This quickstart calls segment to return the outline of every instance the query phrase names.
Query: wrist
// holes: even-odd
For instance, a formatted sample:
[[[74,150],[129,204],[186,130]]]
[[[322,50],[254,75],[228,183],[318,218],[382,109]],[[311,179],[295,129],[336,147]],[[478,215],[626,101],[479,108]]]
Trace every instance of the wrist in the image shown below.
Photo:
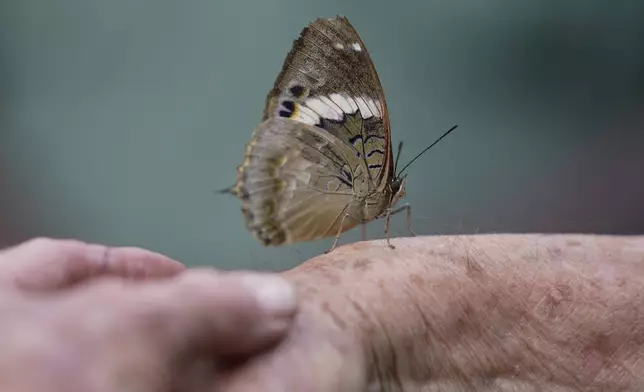
[[[295,330],[307,331],[307,336],[313,337],[309,343],[314,362],[325,363],[322,367],[334,376],[338,391],[363,391],[366,385],[368,352],[364,343],[364,335],[360,327],[359,317],[351,306],[351,297],[350,286],[340,274],[329,267],[327,259],[323,256],[312,260],[292,270],[284,272],[282,276],[294,284],[298,292],[299,304],[294,326]],[[316,373],[308,376],[316,380]],[[329,367],[334,368],[329,372]]]

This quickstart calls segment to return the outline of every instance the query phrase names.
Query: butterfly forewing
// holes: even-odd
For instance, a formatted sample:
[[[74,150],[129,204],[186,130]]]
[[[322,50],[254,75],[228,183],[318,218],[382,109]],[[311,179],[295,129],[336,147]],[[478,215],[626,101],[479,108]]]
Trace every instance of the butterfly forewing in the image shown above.
[[[321,127],[355,148],[358,158],[365,159],[370,169],[368,174],[374,186],[381,189],[386,184],[385,178],[393,174],[389,121],[384,93],[374,66],[364,44],[347,19],[342,16],[330,19],[319,19],[309,25],[295,42],[267,99],[264,118],[283,117]],[[347,121],[347,115],[354,115],[365,120],[358,129],[355,124]]]

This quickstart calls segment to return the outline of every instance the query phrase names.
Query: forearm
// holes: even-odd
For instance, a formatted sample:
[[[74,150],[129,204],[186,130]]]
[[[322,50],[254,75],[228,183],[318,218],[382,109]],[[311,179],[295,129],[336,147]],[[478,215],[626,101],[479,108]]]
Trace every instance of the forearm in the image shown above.
[[[644,238],[576,236],[503,235],[432,237],[394,240],[397,249],[391,250],[379,242],[347,246],[308,262],[285,274],[298,283],[305,298],[323,308],[338,327],[352,330],[366,348],[365,357],[371,366],[370,380],[388,386],[392,389],[457,390],[474,389],[478,391],[528,390],[526,385],[537,386],[549,391],[584,390],[641,390],[644,386],[644,288]]]

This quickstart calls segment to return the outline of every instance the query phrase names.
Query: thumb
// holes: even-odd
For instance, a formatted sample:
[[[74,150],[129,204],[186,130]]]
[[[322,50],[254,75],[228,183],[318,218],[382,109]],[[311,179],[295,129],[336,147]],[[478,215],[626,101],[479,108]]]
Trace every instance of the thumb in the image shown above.
[[[181,264],[162,255],[138,248],[111,248],[101,245],[84,243],[79,241],[37,238],[8,249],[0,250],[0,284],[12,286],[22,290],[35,292],[53,291],[70,287],[78,283],[100,276],[116,276],[129,279],[158,279],[175,275],[185,269]]]
[[[135,288],[136,293],[130,293],[125,317],[131,317],[133,326],[150,339],[151,344],[161,350],[161,356],[177,353],[190,353],[189,356],[205,356],[214,357],[243,355],[253,353],[282,338],[290,327],[297,307],[295,291],[289,282],[277,275],[243,272],[219,273],[208,270],[190,270],[169,281],[158,281]]]

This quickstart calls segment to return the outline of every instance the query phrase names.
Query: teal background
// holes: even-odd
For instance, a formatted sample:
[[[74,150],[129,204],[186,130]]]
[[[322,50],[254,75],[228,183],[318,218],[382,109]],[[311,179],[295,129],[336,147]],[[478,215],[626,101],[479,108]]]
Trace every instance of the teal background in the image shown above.
[[[371,54],[387,94],[395,143],[404,139],[403,163],[455,123],[461,127],[414,164],[410,170],[407,200],[413,205],[415,231],[424,234],[512,231],[644,233],[644,1],[501,1],[253,0],[204,1],[134,0],[4,0],[0,2],[0,239],[4,246],[34,236],[70,237],[114,245],[136,245],[159,251],[191,265],[213,265],[224,268],[287,269],[325,250],[331,239],[279,248],[263,248],[245,228],[237,199],[213,192],[232,184],[248,138],[261,117],[264,100],[291,45],[303,27],[318,16],[346,15],[361,35]],[[369,238],[382,238],[384,223],[380,221],[368,225]],[[406,235],[404,215],[395,218],[394,234]],[[360,239],[359,228],[342,237],[342,244]]]

